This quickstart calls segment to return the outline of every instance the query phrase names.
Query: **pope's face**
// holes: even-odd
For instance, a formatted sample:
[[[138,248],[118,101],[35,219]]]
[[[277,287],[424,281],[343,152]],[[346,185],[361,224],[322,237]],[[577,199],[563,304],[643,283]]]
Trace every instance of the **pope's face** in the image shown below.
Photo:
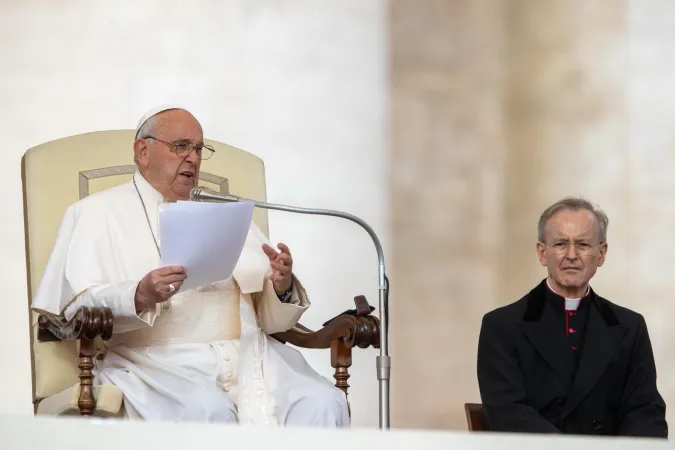
[[[196,145],[203,145],[203,133],[199,122],[187,111],[177,109],[166,111],[157,115],[158,124],[152,132],[152,138],[137,139],[134,145],[137,161],[141,172],[147,181],[169,201],[188,200],[191,189],[197,185],[201,160],[195,149]]]
[[[538,255],[541,264],[547,268],[549,275],[549,279],[556,291],[569,298],[579,298],[585,294],[589,282],[596,272],[597,268],[603,265],[607,250],[607,243],[600,242],[600,237],[595,216],[592,212],[584,209],[576,210],[563,209],[556,212],[546,223],[545,241],[537,244]]]

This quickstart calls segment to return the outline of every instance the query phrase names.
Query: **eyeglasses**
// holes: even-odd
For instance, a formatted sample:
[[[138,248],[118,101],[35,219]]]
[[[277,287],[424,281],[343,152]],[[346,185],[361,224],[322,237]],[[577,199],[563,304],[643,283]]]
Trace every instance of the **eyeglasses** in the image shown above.
[[[180,140],[172,142],[168,142],[157,138],[153,136],[147,136],[143,139],[153,139],[169,146],[171,151],[177,155],[186,157],[194,150],[199,158],[202,160],[207,160],[215,153],[215,149],[212,146],[203,144],[193,145],[187,140]]]
[[[590,244],[583,241],[573,242],[574,247],[577,253],[581,255],[586,255],[590,254],[594,251],[596,247],[600,246],[604,243],[602,242],[595,244]],[[570,241],[557,241],[552,244],[545,243],[546,246],[551,247],[556,254],[561,255],[567,254],[570,250]]]

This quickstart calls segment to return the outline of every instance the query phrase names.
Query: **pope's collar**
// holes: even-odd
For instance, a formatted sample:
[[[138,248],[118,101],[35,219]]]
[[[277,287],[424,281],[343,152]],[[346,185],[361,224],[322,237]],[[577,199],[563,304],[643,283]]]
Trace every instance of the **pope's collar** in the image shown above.
[[[143,177],[139,170],[134,173],[133,177],[140,194],[146,202],[150,201],[151,203],[156,204],[168,203],[168,199],[167,201],[162,194],[158,191]]]

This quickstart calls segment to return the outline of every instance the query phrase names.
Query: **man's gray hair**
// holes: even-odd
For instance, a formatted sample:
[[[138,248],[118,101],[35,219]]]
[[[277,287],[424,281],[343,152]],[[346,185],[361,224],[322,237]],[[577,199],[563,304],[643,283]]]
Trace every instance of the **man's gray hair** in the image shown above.
[[[571,197],[567,197],[549,206],[541,215],[538,224],[538,238],[539,242],[544,242],[545,236],[545,228],[548,221],[555,213],[561,210],[586,210],[592,212],[595,216],[601,243],[605,243],[607,239],[607,230],[609,222],[608,216],[600,209],[588,201],[582,198]]]
[[[144,122],[144,123],[138,131],[136,135],[135,139],[141,139],[146,138],[155,134],[155,128],[158,123],[157,115],[154,115]],[[138,166],[138,161],[136,156],[134,153],[134,163]]]
[[[136,138],[139,139],[145,138],[154,134],[154,129],[158,122],[157,115],[154,115],[144,122],[144,123],[138,131]]]

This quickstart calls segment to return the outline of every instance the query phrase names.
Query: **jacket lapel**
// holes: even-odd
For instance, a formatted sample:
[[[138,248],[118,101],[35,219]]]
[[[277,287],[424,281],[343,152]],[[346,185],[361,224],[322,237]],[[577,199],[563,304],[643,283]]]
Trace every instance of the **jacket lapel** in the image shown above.
[[[626,327],[620,326],[616,317],[609,309],[604,300],[591,291],[591,302],[589,306],[588,319],[579,365],[572,390],[569,395],[561,413],[563,418],[572,412],[591,391],[601,378],[613,358],[626,331]]]
[[[545,279],[541,284],[532,290],[528,295],[527,308],[523,319],[519,324],[520,329],[532,345],[543,358],[553,369],[568,387],[572,384],[574,373],[574,357],[564,332],[564,323],[556,316],[553,308],[546,300],[547,288]]]

